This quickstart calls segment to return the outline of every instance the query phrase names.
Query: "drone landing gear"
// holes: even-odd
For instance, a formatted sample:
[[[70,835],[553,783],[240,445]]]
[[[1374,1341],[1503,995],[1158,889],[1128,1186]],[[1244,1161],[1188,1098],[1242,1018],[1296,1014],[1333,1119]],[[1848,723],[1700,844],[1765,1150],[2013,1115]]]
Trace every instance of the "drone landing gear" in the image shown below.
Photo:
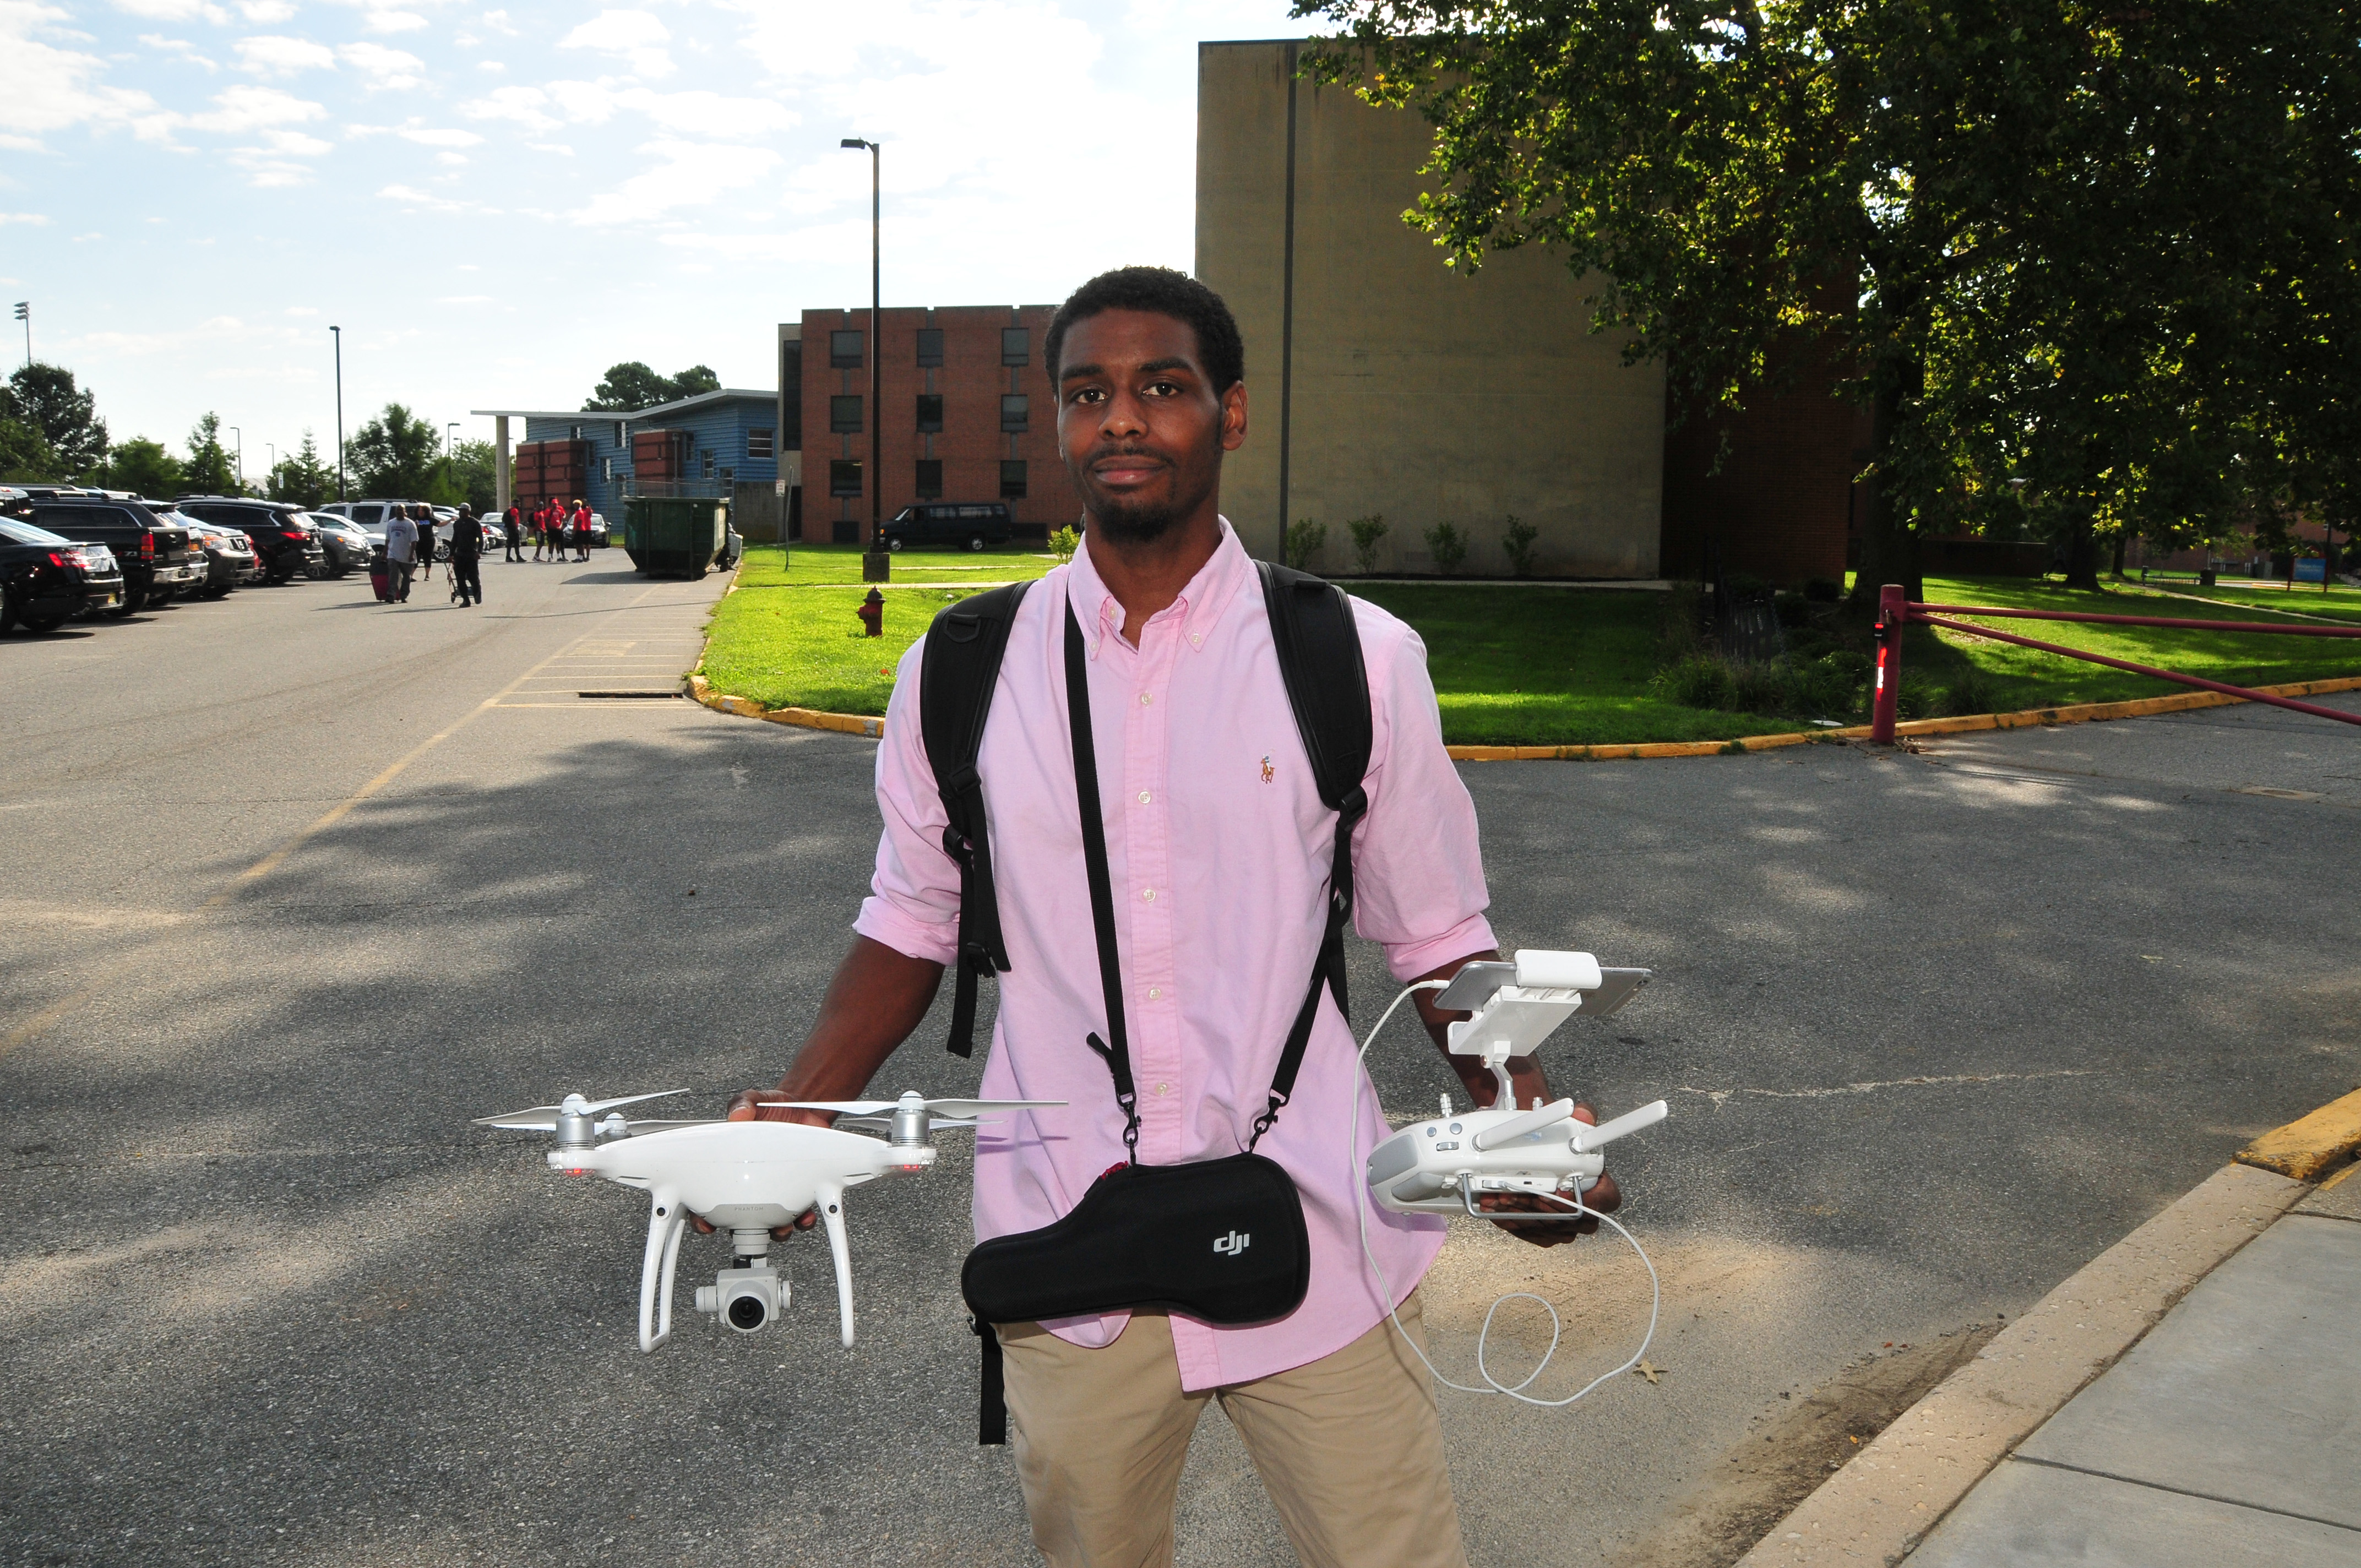
[[[676,1259],[686,1216],[675,1192],[659,1191],[653,1195],[649,1232],[643,1256],[639,1319],[639,1343],[643,1353],[652,1351],[669,1340],[671,1330],[671,1307]]]

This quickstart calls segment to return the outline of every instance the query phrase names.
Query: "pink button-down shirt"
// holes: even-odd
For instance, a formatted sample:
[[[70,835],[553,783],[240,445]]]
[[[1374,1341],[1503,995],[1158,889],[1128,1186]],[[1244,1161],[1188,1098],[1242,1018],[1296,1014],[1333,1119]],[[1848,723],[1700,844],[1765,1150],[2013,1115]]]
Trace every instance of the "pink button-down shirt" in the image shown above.
[[[983,1094],[1069,1102],[978,1130],[973,1224],[979,1240],[1049,1224],[1125,1155],[1110,1074],[1084,1036],[1105,1028],[1067,721],[1063,617],[1070,599],[1090,645],[1090,700],[1141,1128],[1138,1158],[1159,1166],[1222,1157],[1244,1148],[1316,959],[1336,817],[1320,803],[1285,691],[1255,565],[1224,521],[1222,544],[1178,599],[1145,624],[1136,649],[1119,635],[1124,615],[1082,550],[1028,593],[1014,623],[979,760],[1007,955]],[[1445,752],[1421,641],[1394,616],[1354,600],[1374,711],[1367,810],[1356,836],[1356,924],[1402,981],[1492,946],[1473,805]],[[1324,991],[1293,1098],[1258,1149],[1290,1171],[1302,1197],[1312,1259],[1307,1299],[1284,1320],[1236,1329],[1172,1319],[1184,1388],[1227,1387],[1306,1364],[1350,1343],[1379,1321],[1389,1305],[1360,1254],[1357,1209],[1370,1206],[1369,1239],[1399,1303],[1441,1248],[1443,1221],[1400,1216],[1371,1205],[1348,1146],[1357,1042]],[[876,789],[885,828],[857,931],[905,954],[950,965],[956,951],[959,872],[940,846],[945,819],[917,723],[921,643],[904,656],[877,760]],[[1059,1335],[1084,1347],[1111,1343],[1126,1314],[1054,1321]],[[1363,1157],[1389,1130],[1366,1080],[1357,1120]],[[1414,1026],[1378,1049],[1425,1050]]]

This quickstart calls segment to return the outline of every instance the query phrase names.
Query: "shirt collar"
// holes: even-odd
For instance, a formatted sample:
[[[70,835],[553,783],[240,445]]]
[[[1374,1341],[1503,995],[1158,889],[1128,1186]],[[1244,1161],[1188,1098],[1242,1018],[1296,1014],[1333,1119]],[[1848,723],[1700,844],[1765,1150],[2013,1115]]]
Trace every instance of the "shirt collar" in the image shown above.
[[[1217,518],[1222,538],[1213,554],[1186,586],[1173,604],[1151,619],[1151,623],[1176,618],[1181,622],[1184,649],[1199,651],[1255,567],[1226,518]],[[1124,609],[1106,587],[1091,558],[1089,535],[1085,533],[1068,569],[1067,598],[1088,637],[1090,655],[1095,660],[1104,637],[1119,633]]]

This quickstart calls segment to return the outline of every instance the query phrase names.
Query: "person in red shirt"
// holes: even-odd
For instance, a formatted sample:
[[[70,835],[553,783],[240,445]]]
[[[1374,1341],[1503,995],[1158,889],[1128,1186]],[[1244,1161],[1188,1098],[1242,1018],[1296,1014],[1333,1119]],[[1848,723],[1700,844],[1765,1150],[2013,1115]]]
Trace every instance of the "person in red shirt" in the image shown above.
[[[578,561],[586,563],[590,559],[588,554],[591,533],[591,513],[586,499],[577,499],[571,521]]]

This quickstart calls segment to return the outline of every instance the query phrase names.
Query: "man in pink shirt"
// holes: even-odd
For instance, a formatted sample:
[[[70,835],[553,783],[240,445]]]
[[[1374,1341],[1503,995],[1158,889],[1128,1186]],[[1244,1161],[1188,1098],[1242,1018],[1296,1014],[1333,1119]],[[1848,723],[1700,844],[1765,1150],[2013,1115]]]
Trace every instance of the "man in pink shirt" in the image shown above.
[[[1085,631],[1091,711],[1144,1164],[1174,1165],[1229,1157],[1246,1146],[1321,944],[1336,817],[1320,802],[1283,682],[1256,567],[1217,507],[1221,455],[1246,439],[1247,400],[1238,329],[1217,295],[1182,274],[1144,267],[1102,275],[1066,302],[1046,335],[1061,455],[1086,503],[1083,547],[1026,597],[1014,621],[979,755],[1006,955],[983,1095],[1067,1102],[979,1129],[974,1218],[979,1241],[1051,1224],[1126,1154],[1108,1069],[1084,1042],[1104,1012],[1068,730],[1063,635],[1068,607]],[[1055,1567],[1170,1563],[1177,1486],[1197,1414],[1217,1397],[1245,1442],[1305,1563],[1465,1568],[1430,1379],[1385,1316],[1420,1332],[1416,1285],[1443,1243],[1444,1223],[1371,1206],[1351,1151],[1356,1041],[1325,990],[1293,1095],[1260,1146],[1300,1190],[1312,1251],[1310,1292],[1285,1318],[1237,1328],[1145,1310],[1000,1327],[1016,1459],[1038,1546]],[[1373,718],[1367,812],[1354,834],[1356,924],[1400,981],[1444,977],[1494,950],[1472,803],[1445,752],[1419,638],[1392,615],[1354,600]],[[776,1091],[747,1091],[731,1114],[824,1120],[752,1102],[855,1097],[925,1014],[957,948],[960,876],[917,720],[922,644],[904,656],[876,764],[883,831],[871,894],[811,1035]],[[1364,1154],[1390,1131],[1365,1084],[1356,1138]],[[1519,1102],[1550,1092],[1531,1058],[1510,1064]],[[1494,1094],[1480,1063],[1446,1057],[1477,1104]],[[1503,1223],[1543,1245],[1594,1225]],[[1371,1245],[1398,1299],[1388,1300],[1358,1250],[1364,1207]],[[1447,1020],[1419,998],[1438,1047]],[[1618,1197],[1607,1179],[1589,1201],[1610,1209]]]

